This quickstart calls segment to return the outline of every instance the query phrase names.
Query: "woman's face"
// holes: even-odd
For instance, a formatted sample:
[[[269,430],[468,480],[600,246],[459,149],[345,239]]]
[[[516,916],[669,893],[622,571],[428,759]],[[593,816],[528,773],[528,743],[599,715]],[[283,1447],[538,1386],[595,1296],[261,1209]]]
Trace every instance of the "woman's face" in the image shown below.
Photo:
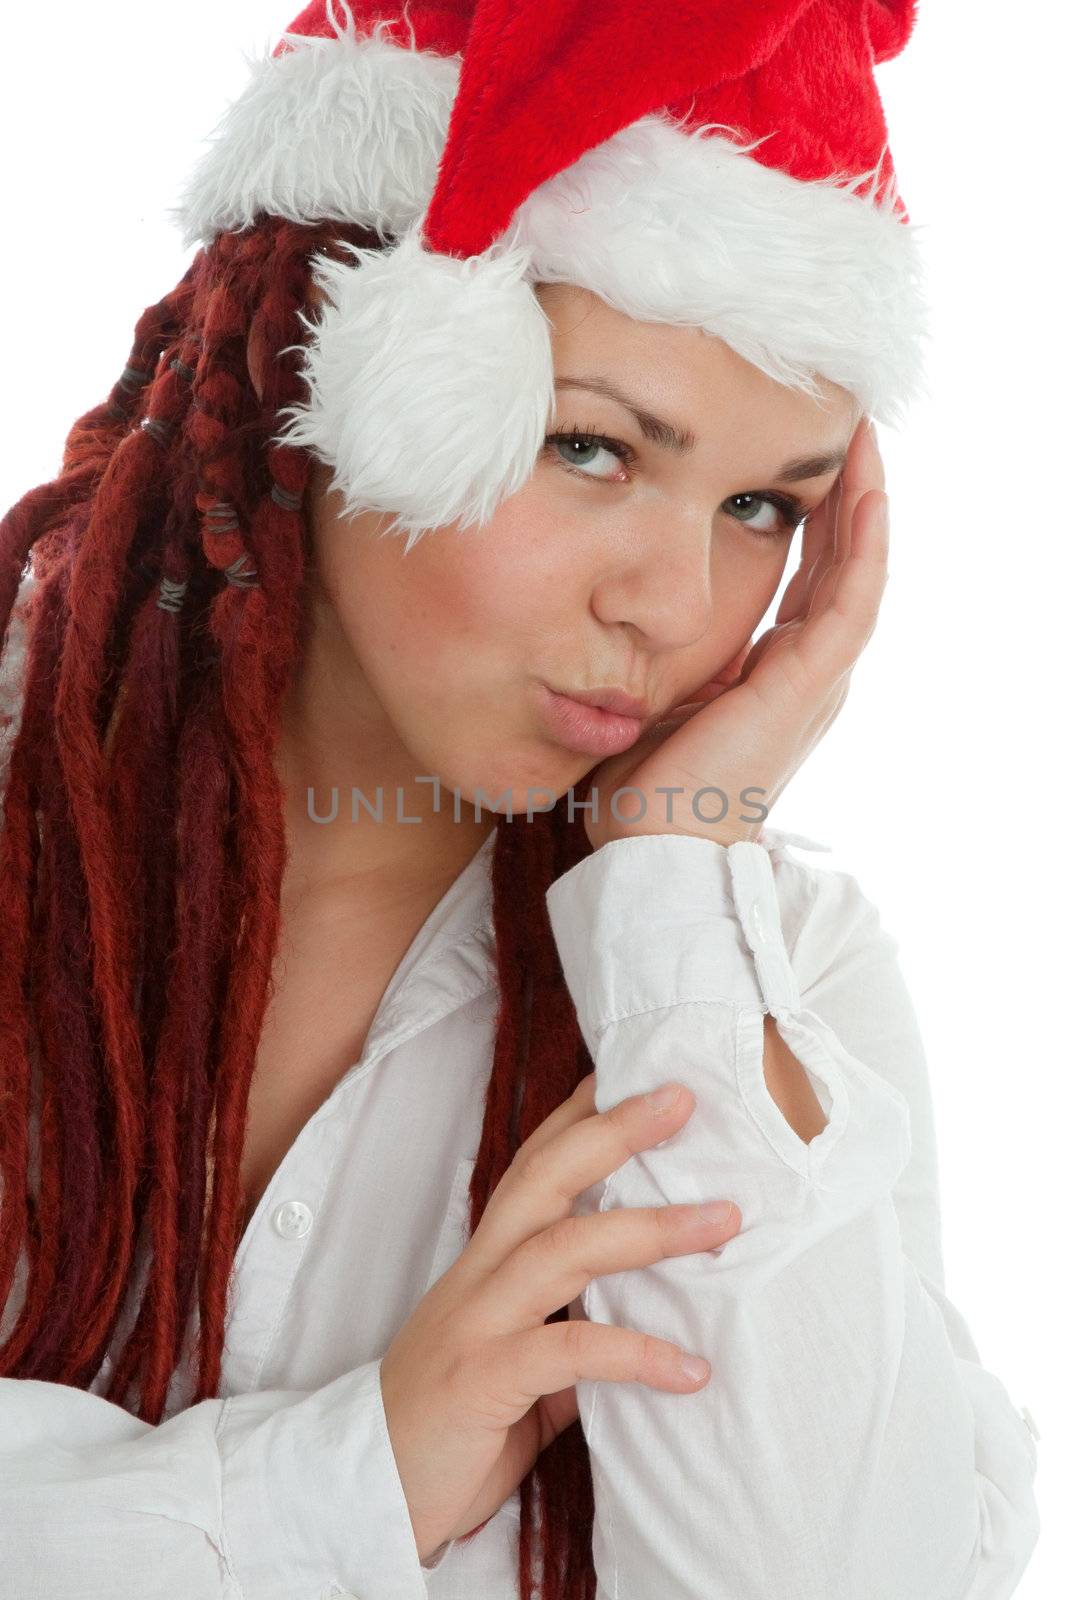
[[[541,706],[542,685],[563,693],[616,687],[647,701],[653,713],[683,703],[746,645],[778,588],[794,533],[789,514],[772,497],[795,500],[801,516],[825,498],[841,468],[834,464],[811,476],[783,478],[782,466],[801,458],[844,455],[860,409],[846,390],[824,383],[824,405],[781,386],[702,330],[634,321],[584,289],[546,284],[537,293],[551,324],[558,405],[550,439],[524,487],[501,504],[485,529],[432,529],[405,556],[403,535],[380,536],[378,514],[343,518],[340,494],[325,492],[331,471],[316,463],[310,488],[318,607],[327,606],[330,636],[349,652],[355,703],[373,706],[380,725],[389,725],[416,769],[490,811],[543,803],[529,791],[548,789],[558,799],[602,759],[556,743]],[[644,427],[624,401],[602,392],[609,384],[645,415]],[[668,422],[683,446],[648,419]],[[606,446],[582,436],[606,435]]]

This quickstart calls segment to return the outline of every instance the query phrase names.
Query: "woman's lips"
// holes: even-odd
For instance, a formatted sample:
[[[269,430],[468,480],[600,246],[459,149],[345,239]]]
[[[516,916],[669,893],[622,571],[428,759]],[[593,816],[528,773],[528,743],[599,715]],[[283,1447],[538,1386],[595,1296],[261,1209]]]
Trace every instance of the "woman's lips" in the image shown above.
[[[562,695],[539,683],[537,687],[539,705],[555,741],[570,750],[578,753],[605,757],[620,753],[634,744],[642,733],[643,723],[639,718],[605,711],[599,708],[585,705],[567,696]]]

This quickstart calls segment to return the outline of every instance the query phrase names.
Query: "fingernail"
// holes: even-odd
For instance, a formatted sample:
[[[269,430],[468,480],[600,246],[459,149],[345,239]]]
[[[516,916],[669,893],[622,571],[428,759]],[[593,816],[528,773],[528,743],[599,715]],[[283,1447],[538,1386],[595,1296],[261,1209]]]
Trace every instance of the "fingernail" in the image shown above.
[[[730,1221],[734,1213],[735,1208],[731,1202],[718,1201],[701,1205],[697,1208],[701,1216],[705,1221],[719,1225],[724,1225]]]
[[[695,1356],[686,1355],[679,1360],[679,1367],[686,1378],[692,1381],[703,1380],[710,1372],[710,1366],[706,1361]]]
[[[652,1109],[656,1115],[660,1115],[671,1108],[677,1101],[680,1091],[680,1086],[676,1084],[663,1087],[645,1095],[645,1101]]]

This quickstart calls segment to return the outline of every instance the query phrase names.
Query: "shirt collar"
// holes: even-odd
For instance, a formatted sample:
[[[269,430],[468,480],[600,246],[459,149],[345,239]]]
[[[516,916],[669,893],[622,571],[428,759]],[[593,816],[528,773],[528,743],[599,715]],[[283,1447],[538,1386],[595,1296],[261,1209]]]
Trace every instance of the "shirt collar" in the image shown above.
[[[452,947],[468,940],[479,929],[492,923],[491,864],[498,825],[494,825],[473,857],[449,886],[420,928],[401,960],[386,995],[403,985],[410,974],[428,960],[435,959]]]
[[[478,850],[438,901],[403,955],[384,994],[368,1034],[360,1061],[350,1068],[345,1080],[404,1039],[411,1037],[495,982],[495,934],[492,915],[492,862],[498,824],[486,836]],[[831,847],[800,834],[763,827],[757,841],[772,852],[790,844],[809,849],[828,851]]]

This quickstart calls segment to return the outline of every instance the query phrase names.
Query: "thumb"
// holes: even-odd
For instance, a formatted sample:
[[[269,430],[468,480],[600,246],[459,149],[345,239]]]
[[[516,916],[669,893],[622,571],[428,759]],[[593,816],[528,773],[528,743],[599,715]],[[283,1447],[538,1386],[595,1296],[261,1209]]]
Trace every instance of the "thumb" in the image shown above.
[[[540,1408],[542,1423],[542,1440],[540,1448],[543,1452],[563,1431],[577,1420],[579,1413],[575,1386],[571,1386],[553,1394],[541,1397]]]

